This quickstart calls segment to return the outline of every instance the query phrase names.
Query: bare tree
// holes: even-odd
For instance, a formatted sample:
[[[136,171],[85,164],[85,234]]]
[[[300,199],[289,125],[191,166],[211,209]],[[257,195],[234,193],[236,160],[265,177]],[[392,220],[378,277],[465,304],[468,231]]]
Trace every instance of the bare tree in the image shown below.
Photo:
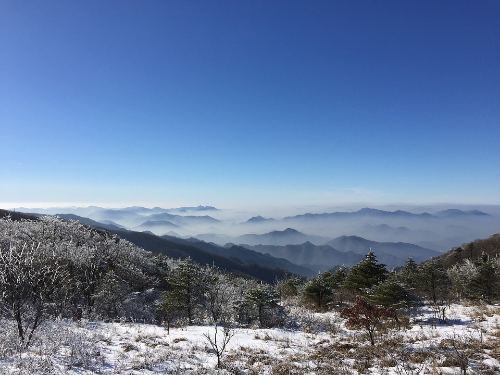
[[[204,335],[208,341],[215,353],[217,357],[217,367],[221,369],[221,360],[223,356],[228,344],[234,335],[235,333],[230,324],[223,324],[222,331],[220,329],[219,323],[215,323],[214,329],[215,329],[213,337],[210,332],[204,333]]]
[[[38,243],[31,243],[12,241],[2,241],[0,245],[0,286],[2,310],[8,311],[17,324],[18,335],[22,346],[28,347],[34,332],[41,322],[53,295],[69,276],[58,260],[58,248]]]

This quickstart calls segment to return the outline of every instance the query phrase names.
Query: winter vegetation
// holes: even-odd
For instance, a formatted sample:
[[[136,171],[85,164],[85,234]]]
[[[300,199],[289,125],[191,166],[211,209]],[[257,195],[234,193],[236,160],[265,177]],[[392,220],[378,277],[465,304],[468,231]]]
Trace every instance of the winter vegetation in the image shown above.
[[[271,283],[187,258],[175,259],[147,251],[107,231],[90,227],[79,222],[47,216],[36,218],[17,214],[3,217],[0,222],[0,373],[13,374],[397,374],[498,374],[500,370],[500,266],[500,235],[463,245],[440,257],[418,264],[410,257],[400,269],[388,269],[371,250],[351,269],[340,266],[308,278],[290,274]]]

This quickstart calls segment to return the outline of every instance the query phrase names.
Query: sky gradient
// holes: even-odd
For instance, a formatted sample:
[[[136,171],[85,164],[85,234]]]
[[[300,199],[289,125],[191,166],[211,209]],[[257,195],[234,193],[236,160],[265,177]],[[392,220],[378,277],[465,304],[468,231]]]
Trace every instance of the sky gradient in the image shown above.
[[[95,204],[116,207],[135,205],[173,207],[187,205],[213,205],[219,207],[340,204],[433,203],[500,204],[500,1],[493,1],[175,1],[4,1],[0,3],[0,208]]]

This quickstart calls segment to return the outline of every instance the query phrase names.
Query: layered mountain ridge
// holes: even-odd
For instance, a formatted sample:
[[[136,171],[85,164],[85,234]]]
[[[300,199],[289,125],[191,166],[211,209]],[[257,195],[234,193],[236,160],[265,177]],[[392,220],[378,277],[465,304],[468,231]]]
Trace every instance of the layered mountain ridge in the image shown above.
[[[371,248],[378,258],[390,268],[400,266],[409,256],[418,262],[437,256],[451,248],[478,238],[483,238],[499,231],[500,225],[499,216],[476,209],[461,210],[456,208],[439,209],[434,212],[413,212],[402,210],[388,211],[366,207],[356,211],[321,213],[308,213],[280,218],[272,218],[259,215],[251,217],[244,221],[230,220],[224,217],[228,213],[211,206],[183,207],[166,209],[160,207],[148,208],[137,206],[120,209],[114,209],[91,206],[50,209],[34,209],[25,211],[43,214],[57,214],[61,217],[104,228],[108,230],[135,233],[160,236],[165,240],[191,246],[210,254],[235,260],[243,264],[267,265],[303,275],[343,264],[349,266],[357,263]]]

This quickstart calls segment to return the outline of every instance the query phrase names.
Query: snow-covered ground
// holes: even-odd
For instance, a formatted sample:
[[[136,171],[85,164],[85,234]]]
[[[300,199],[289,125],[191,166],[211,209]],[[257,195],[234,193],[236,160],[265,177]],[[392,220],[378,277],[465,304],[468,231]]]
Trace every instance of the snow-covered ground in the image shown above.
[[[56,322],[43,326],[29,351],[15,351],[15,328],[3,321],[0,330],[0,373],[11,374],[213,374],[361,374],[462,374],[464,369],[470,374],[500,374],[500,308],[496,306],[466,306],[455,304],[445,309],[447,324],[435,320],[436,313],[430,308],[419,309],[411,318],[411,327],[407,329],[392,328],[377,334],[375,347],[370,345],[364,332],[348,330],[337,313],[317,314],[292,310],[291,315],[301,328],[285,329],[233,328],[229,331],[233,335],[221,356],[222,368],[217,369],[217,356],[206,335],[214,340],[215,328],[208,325],[171,328],[170,333],[162,326],[137,323]],[[219,349],[222,343],[223,330],[219,327],[217,336]]]

